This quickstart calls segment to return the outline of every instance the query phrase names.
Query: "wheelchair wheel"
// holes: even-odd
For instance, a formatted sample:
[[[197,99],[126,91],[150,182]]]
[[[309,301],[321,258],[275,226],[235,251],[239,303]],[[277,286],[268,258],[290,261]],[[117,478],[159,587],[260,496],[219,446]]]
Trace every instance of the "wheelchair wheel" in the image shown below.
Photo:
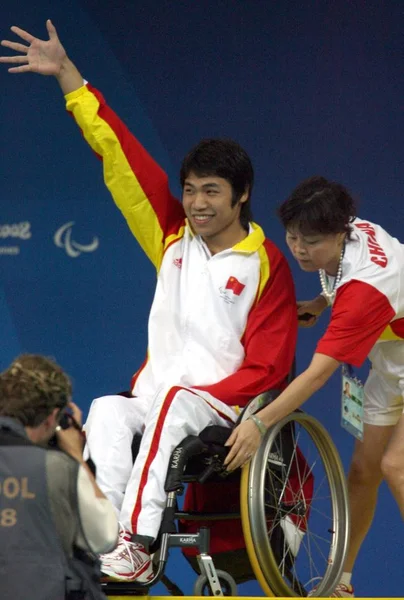
[[[257,453],[250,463],[243,468],[241,480],[241,515],[247,550],[254,573],[267,596],[305,596],[311,592],[315,596],[329,597],[339,580],[347,550],[349,535],[349,512],[347,490],[343,468],[337,451],[325,428],[314,418],[298,410],[286,417],[268,430]]]
[[[235,581],[231,575],[221,569],[216,571],[223,595],[226,596],[237,596],[237,586]],[[200,575],[197,579],[194,585],[193,591],[195,596],[212,596],[212,592],[210,588],[208,578],[204,575]]]

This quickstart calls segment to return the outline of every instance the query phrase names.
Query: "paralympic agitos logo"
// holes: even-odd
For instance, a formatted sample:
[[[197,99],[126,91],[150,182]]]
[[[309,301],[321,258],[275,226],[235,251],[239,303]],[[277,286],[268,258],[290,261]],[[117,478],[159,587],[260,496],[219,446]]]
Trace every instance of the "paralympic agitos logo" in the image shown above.
[[[95,251],[99,245],[99,241],[97,237],[93,237],[92,241],[87,244],[80,243],[74,240],[72,234],[72,229],[75,223],[72,221],[61,226],[54,234],[54,242],[57,247],[64,249],[69,257],[75,258],[79,256],[83,253],[87,253]]]

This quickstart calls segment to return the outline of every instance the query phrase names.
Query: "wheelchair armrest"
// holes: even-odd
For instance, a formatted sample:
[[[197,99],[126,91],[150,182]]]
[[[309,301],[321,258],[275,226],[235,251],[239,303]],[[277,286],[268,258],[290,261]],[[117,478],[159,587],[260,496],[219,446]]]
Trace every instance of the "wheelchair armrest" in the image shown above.
[[[212,425],[206,427],[198,436],[192,435],[187,436],[174,450],[172,453],[165,483],[165,491],[170,492],[175,491],[181,495],[184,488],[183,475],[189,461],[193,464],[191,459],[200,455],[204,455],[208,458],[205,466],[201,460],[202,471],[196,474],[196,480],[201,484],[213,475],[212,474],[224,472],[223,462],[229,450],[224,445],[233,430],[229,427]]]
[[[187,461],[192,457],[206,452],[207,448],[205,443],[197,436],[193,435],[189,435],[175,448],[171,455],[169,466],[165,483],[165,492],[177,491],[178,493],[182,493],[184,486],[182,482],[182,477]]]

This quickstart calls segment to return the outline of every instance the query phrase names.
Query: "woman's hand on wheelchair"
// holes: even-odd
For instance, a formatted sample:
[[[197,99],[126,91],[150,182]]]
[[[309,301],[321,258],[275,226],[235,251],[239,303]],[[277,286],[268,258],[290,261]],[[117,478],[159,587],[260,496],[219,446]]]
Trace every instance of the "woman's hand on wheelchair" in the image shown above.
[[[247,420],[235,428],[225,444],[225,446],[230,446],[229,452],[224,462],[224,464],[228,471],[232,471],[248,462],[252,457],[260,445],[261,441],[261,434],[252,420]]]

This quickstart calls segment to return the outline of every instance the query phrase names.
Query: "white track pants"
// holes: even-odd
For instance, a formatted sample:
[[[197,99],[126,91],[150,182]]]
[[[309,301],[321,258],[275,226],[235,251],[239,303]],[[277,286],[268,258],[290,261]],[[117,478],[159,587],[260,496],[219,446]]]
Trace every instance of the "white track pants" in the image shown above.
[[[90,455],[97,468],[97,483],[116,508],[118,517],[124,528],[135,533],[156,538],[159,529],[166,496],[164,485],[170,457],[173,450],[187,435],[200,433],[207,425],[230,425],[238,417],[233,409],[205,392],[178,387],[173,387],[157,394],[151,398],[128,398],[120,396],[104,396],[93,401],[85,427],[87,439],[85,458]],[[138,455],[133,466],[131,450],[132,440],[135,433],[142,433],[142,439]]]

